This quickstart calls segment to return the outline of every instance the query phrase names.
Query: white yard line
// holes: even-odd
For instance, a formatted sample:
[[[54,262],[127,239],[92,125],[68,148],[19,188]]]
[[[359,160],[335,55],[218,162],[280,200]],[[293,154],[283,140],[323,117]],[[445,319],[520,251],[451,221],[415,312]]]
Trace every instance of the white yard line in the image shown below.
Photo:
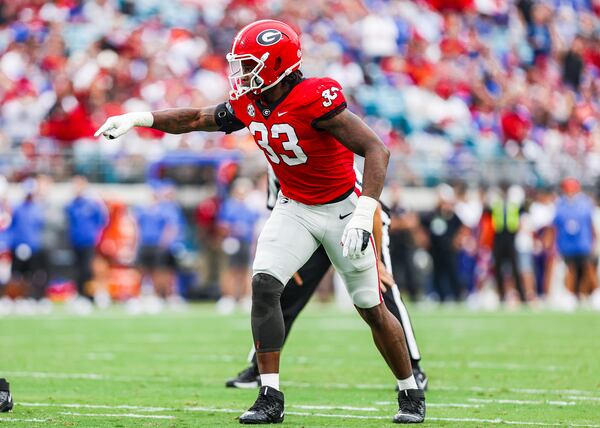
[[[425,420],[436,421],[461,422],[486,424],[496,424],[519,425],[544,426],[554,426],[563,427],[567,426],[572,427],[579,427],[600,428],[600,425],[594,424],[570,424],[545,422],[525,421],[515,421],[500,419],[488,419],[466,418],[453,418],[433,417],[429,417]]]
[[[437,391],[460,391],[483,392],[493,393],[504,392],[508,392],[524,394],[541,395],[575,395],[588,396],[597,394],[597,391],[587,390],[574,390],[570,389],[566,390],[539,389],[525,388],[507,388],[485,387],[472,387],[448,386],[435,384],[431,389]],[[395,385],[392,382],[383,384],[371,384],[361,383],[357,384],[339,383],[313,383],[290,381],[282,381],[281,384],[285,386],[299,388],[316,388],[339,389],[356,389],[379,390],[393,390]],[[598,396],[591,399],[600,398]]]
[[[549,365],[529,365],[517,363],[502,363],[492,362],[470,361],[464,363],[452,361],[427,361],[427,366],[443,368],[478,369],[510,370],[548,371],[556,371],[563,370],[564,367]]]
[[[431,403],[427,402],[426,405],[428,407],[449,408],[481,408],[482,406],[478,404],[456,403]]]
[[[115,406],[94,404],[64,403],[19,403],[19,405],[35,407],[92,408],[101,409],[122,409],[153,412],[170,411],[177,411],[177,408],[170,408],[124,405]],[[560,423],[529,421],[518,421],[499,419],[427,417],[428,421],[439,421],[463,423],[520,425],[537,426],[555,426],[560,427],[565,425]],[[391,420],[392,415],[385,416],[377,415],[335,414],[308,412],[286,411],[288,415],[298,416],[349,419],[356,419]],[[108,414],[69,412],[58,412],[62,415],[88,417],[140,418],[153,419],[175,419],[175,416],[167,415],[153,415],[130,413],[112,413]],[[379,410],[373,407],[327,406],[293,405],[292,408],[322,410],[351,410],[374,411]],[[244,409],[237,409],[195,406],[183,407],[182,410],[190,412],[223,413],[232,413],[241,414]],[[511,402],[505,404],[535,404],[546,403],[541,401],[468,399],[469,401],[486,402]],[[459,403],[428,403],[429,407],[458,407],[477,406]],[[48,419],[16,419],[0,417],[0,422],[46,422]],[[568,424],[572,427],[593,428],[600,428],[599,424]],[[378,402],[375,404],[388,405],[394,402]]]
[[[358,384],[336,383],[330,383],[318,384],[302,382],[290,381],[284,381],[280,383],[285,386],[300,388],[316,388],[316,387],[332,389],[376,389],[378,390],[383,389],[391,390],[392,392],[395,386],[393,382],[391,382],[388,384]]]
[[[430,407],[449,408],[481,408],[482,406],[478,404],[458,403],[433,403],[427,402],[426,405],[429,409]],[[397,401],[378,401],[373,404],[378,405],[397,405]]]
[[[540,389],[518,388],[514,388],[510,389],[507,389],[511,392],[521,393],[526,394],[537,394],[541,395],[546,394],[553,394],[562,395],[566,394],[579,395],[585,395],[589,396],[597,393],[597,391],[583,390],[562,390]]]
[[[527,400],[505,399],[487,399],[469,398],[468,400],[469,402],[485,404],[503,404],[526,405],[540,405],[563,406],[573,406],[577,404],[576,402],[572,401],[541,400]]]
[[[358,411],[375,412],[381,410],[375,407],[357,407],[349,406],[313,405],[292,405],[288,407],[291,407],[306,410],[337,410]]]
[[[313,417],[324,417],[346,419],[370,419],[383,420],[387,419],[391,421],[393,415],[387,416],[363,415],[341,414],[312,413],[304,412],[286,411],[285,413],[288,415],[298,416]]]
[[[498,419],[459,418],[427,417],[426,420],[431,421],[441,421],[467,423],[492,424],[522,425],[545,426],[551,426],[564,427],[566,424],[559,423],[528,421],[518,421]],[[311,417],[321,417],[347,419],[363,419],[386,420],[391,420],[392,416],[366,415],[338,414],[315,413],[305,412],[286,411],[287,415]],[[200,411],[222,413],[237,413],[241,410],[236,409],[205,407],[195,407],[193,411]],[[570,427],[600,428],[600,425],[594,424],[568,424]]]
[[[107,377],[103,375],[94,373],[66,373],[48,372],[26,371],[10,371],[2,373],[11,377],[24,377],[35,378],[48,379],[46,378],[55,379],[75,379],[98,380],[107,380]]]
[[[186,411],[193,412],[205,412],[228,413],[237,413],[242,414],[244,410],[242,409],[235,409],[219,408],[209,407],[195,406],[191,406],[189,407],[184,407],[185,412]]]
[[[582,396],[567,396],[566,398],[574,400],[592,401],[596,401],[600,402],[600,397]]]
[[[170,377],[151,376],[153,377],[133,376],[116,376],[93,373],[74,373],[52,372],[26,371],[3,371],[2,374],[8,377],[19,377],[45,379],[79,379],[83,380],[112,381],[125,381],[123,382],[137,381],[152,380],[153,382],[158,381],[171,381],[174,379]]]
[[[109,405],[91,404],[69,403],[47,403],[25,402],[18,402],[14,405],[28,407],[49,407],[72,408],[101,409],[118,409],[133,410],[147,412],[152,412],[175,411],[175,408],[157,407],[127,405]]]
[[[39,423],[43,423],[48,421],[47,419],[29,418],[18,418],[4,417],[0,417],[0,423],[5,422],[3,423],[22,422],[27,422],[31,423],[32,422]]]
[[[111,414],[89,413],[67,412],[59,412],[59,414],[64,415],[71,416],[94,417],[103,417],[126,418],[151,419],[176,419],[175,416],[167,415],[148,415],[128,413],[118,414]]]

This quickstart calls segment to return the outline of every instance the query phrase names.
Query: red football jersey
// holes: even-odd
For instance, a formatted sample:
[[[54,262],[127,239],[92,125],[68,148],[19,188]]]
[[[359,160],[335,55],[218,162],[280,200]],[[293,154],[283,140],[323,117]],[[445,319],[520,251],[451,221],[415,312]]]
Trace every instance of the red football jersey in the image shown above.
[[[332,117],[347,107],[340,83],[328,78],[309,78],[301,81],[276,105],[271,108],[246,96],[236,100],[229,100],[235,115],[252,133],[257,144],[262,149],[271,165],[281,185],[281,190],[284,195],[299,202],[310,205],[322,204],[334,200],[353,188],[355,184],[354,161],[354,154],[327,132],[316,129],[313,125],[316,121]]]

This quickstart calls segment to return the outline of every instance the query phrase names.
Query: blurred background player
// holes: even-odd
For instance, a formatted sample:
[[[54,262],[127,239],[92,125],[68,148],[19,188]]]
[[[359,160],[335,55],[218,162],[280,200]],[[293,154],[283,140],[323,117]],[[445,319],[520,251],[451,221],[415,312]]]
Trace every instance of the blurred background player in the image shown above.
[[[245,311],[249,312],[251,307],[250,269],[252,257],[252,247],[255,227],[260,215],[255,211],[244,201],[253,188],[253,184],[248,178],[238,178],[232,184],[230,194],[223,202],[220,208],[218,216],[218,225],[220,233],[223,238],[222,243],[222,248],[228,259],[222,274],[220,284],[221,296],[217,303],[217,312],[224,314],[228,314],[234,311],[237,301]]]
[[[556,251],[555,251],[553,227],[553,221],[555,217],[555,203],[553,191],[546,186],[535,191],[534,199],[529,208],[529,212],[533,230],[534,242],[533,254],[536,279],[536,292],[539,297],[544,297],[548,295],[550,288],[550,279]]]
[[[28,179],[22,185],[25,195],[24,200],[15,207],[13,211],[10,229],[11,243],[12,275],[12,285],[18,290],[16,295],[32,297],[37,300],[43,299],[49,276],[46,254],[44,250],[42,240],[45,224],[44,208],[37,198],[38,184],[35,179]]]
[[[389,250],[389,230],[391,221],[388,208],[381,204],[380,208],[376,212],[373,235],[378,251],[379,270],[381,278],[381,287],[386,306],[401,324],[406,335],[414,377],[420,389],[426,390],[428,386],[428,378],[420,366],[421,355],[417,345],[413,328],[406,308],[392,274],[392,262]],[[281,297],[281,306],[285,327],[284,343],[287,340],[294,322],[305,307],[328,271],[332,265],[324,249],[321,245],[305,264],[299,270],[286,285]],[[253,346],[249,355],[250,365],[236,376],[226,382],[226,387],[239,388],[255,388],[260,386],[260,377],[255,350]],[[267,208],[271,211],[274,207],[280,190],[279,183],[270,166],[268,172]],[[360,178],[360,172],[354,168],[357,176],[357,187],[361,187]]]
[[[0,296],[2,296],[5,286],[9,283],[11,275],[11,239],[10,228],[12,220],[12,208],[7,197],[8,187],[8,183],[5,177],[0,176]]]
[[[556,215],[554,220],[557,248],[567,267],[567,272],[565,281],[567,289],[577,297],[588,296],[597,288],[597,278],[593,258],[594,242],[596,238],[593,222],[594,208],[593,200],[588,196],[582,193],[579,182],[573,178],[566,178],[562,183],[563,195],[559,198],[556,208]]]
[[[413,211],[407,210],[403,205],[401,199],[401,187],[399,183],[393,182],[389,187],[389,202],[391,221],[389,228],[391,266],[393,266],[393,272],[394,282],[403,290],[407,293],[411,301],[416,301],[419,297],[419,289],[416,268],[414,261],[416,250],[418,249],[417,240],[424,235],[420,233],[420,222],[418,214]]]
[[[448,185],[442,184],[437,189],[438,202],[434,211],[423,216],[422,221],[423,226],[427,233],[429,248],[433,264],[433,289],[435,298],[442,302],[447,300],[460,301],[464,298],[465,289],[459,278],[457,269],[458,255],[458,242],[467,231],[454,209],[455,199],[455,191]]]
[[[90,298],[85,286],[92,277],[91,266],[99,236],[107,221],[107,212],[103,203],[88,193],[88,180],[82,176],[75,176],[72,181],[75,197],[65,208],[68,225],[69,236],[74,255],[75,280],[77,287],[78,295]]]
[[[164,298],[170,297],[174,289],[174,260],[171,253],[171,246],[178,233],[178,225],[173,212],[165,207],[162,198],[162,183],[155,181],[152,185],[152,200],[150,204],[140,206],[135,209],[134,213],[139,230],[139,246],[137,258],[137,265],[141,268],[143,286],[147,286],[151,290],[159,297]]]
[[[521,197],[514,197],[507,182],[502,182],[500,188],[500,193],[494,199],[490,207],[492,224],[494,232],[493,249],[496,282],[500,299],[503,303],[505,300],[505,293],[506,289],[505,282],[505,268],[511,269],[510,270],[513,281],[521,302],[527,302],[516,246],[516,237],[520,227],[520,218],[523,210]]]

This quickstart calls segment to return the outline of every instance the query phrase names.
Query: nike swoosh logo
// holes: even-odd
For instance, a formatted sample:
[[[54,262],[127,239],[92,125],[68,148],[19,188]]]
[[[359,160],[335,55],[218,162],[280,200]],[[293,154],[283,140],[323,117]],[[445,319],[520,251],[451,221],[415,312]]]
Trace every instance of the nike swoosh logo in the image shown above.
[[[353,212],[349,213],[345,215],[342,216],[340,213],[339,218],[341,220],[351,215],[352,213]]]
[[[288,113],[287,111],[285,112],[278,112],[278,117],[280,117]]]

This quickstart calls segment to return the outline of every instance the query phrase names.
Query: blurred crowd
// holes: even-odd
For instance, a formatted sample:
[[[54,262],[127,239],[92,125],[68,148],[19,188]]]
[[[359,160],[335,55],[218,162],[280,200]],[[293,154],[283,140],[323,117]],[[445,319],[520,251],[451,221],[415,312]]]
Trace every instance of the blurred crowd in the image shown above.
[[[575,173],[591,183],[600,175],[599,75],[600,69],[600,0],[409,0],[314,0],[307,2],[280,0],[15,0],[0,3],[0,173],[15,179],[43,172],[62,180],[77,172],[102,180],[119,182],[143,179],[143,166],[162,157],[169,150],[177,149],[195,152],[223,149],[251,150],[254,145],[245,132],[227,136],[197,133],[172,137],[146,128],[108,145],[91,139],[94,130],[108,116],[128,111],[214,104],[226,100],[228,89],[224,56],[237,30],[253,20],[267,17],[285,20],[302,32],[305,75],[327,75],[340,80],[354,110],[365,116],[393,152],[392,175],[406,183],[433,185],[442,180],[456,177],[497,181],[506,174],[530,185],[556,184],[563,176]]]

